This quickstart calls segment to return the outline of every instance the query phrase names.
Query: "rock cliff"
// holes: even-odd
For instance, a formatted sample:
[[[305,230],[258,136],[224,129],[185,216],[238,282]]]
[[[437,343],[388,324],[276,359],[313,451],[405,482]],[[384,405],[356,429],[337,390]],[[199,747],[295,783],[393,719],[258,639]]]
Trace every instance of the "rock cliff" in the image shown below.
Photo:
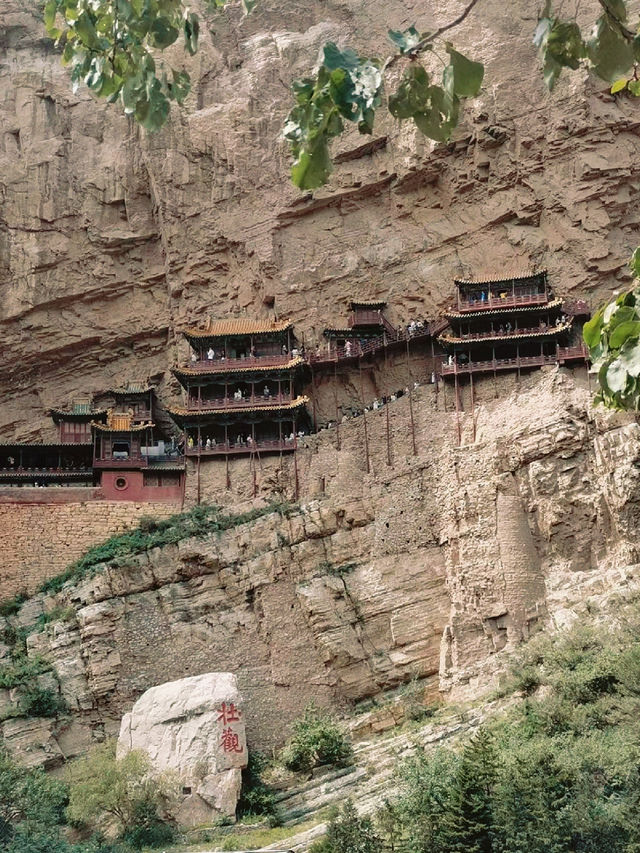
[[[266,313],[273,300],[278,314],[289,314],[309,342],[343,316],[347,300],[355,295],[387,298],[395,321],[435,313],[450,300],[453,275],[546,265],[558,291],[600,300],[627,277],[626,259],[637,242],[639,151],[637,102],[600,92],[580,74],[564,77],[552,96],[545,93],[531,40],[537,8],[530,0],[483,0],[455,34],[456,44],[486,62],[486,84],[449,146],[433,146],[410,128],[380,117],[372,140],[353,134],[337,145],[338,165],[330,186],[302,197],[287,181],[288,158],[279,132],[290,103],[289,82],[312,67],[322,42],[332,38],[371,54],[387,54],[386,30],[417,22],[421,29],[450,20],[463,6],[461,0],[439,0],[426,7],[403,0],[301,4],[292,0],[264,0],[250,17],[205,12],[200,53],[185,62],[194,80],[193,94],[161,133],[148,137],[115,108],[95,103],[83,89],[74,94],[54,47],[44,36],[39,2],[1,0],[0,71],[0,266],[2,349],[0,356],[0,436],[27,439],[47,435],[44,407],[84,393],[101,391],[127,379],[153,378],[166,401],[179,392],[167,369],[184,354],[176,330],[206,314]],[[596,3],[582,4],[585,17]]]
[[[236,673],[245,702],[249,746],[269,746],[284,741],[289,723],[310,701],[342,707],[419,677],[429,695],[474,696],[491,687],[501,652],[552,622],[563,625],[589,598],[638,583],[631,565],[638,562],[638,461],[640,457],[640,426],[630,419],[593,411],[585,377],[554,368],[515,383],[511,403],[486,397],[473,413],[445,413],[434,408],[431,387],[420,388],[414,401],[418,453],[398,456],[390,467],[374,456],[369,476],[362,471],[362,429],[357,419],[344,426],[341,451],[336,452],[330,432],[310,439],[310,466],[321,464],[327,472],[326,491],[315,499],[302,501],[288,517],[276,513],[205,540],[187,540],[104,568],[100,573],[60,592],[55,600],[31,599],[20,618],[33,623],[41,610],[73,605],[77,618],[53,624],[28,638],[30,653],[48,656],[58,673],[62,695],[74,713],[74,732],[57,741],[55,727],[33,733],[29,721],[4,722],[3,736],[23,752],[31,744],[33,760],[54,763],[105,731],[117,731],[121,714],[150,686],[216,669]],[[403,397],[394,418],[409,404]],[[377,446],[373,420],[369,440]],[[457,439],[456,418],[460,421],[461,445]],[[332,454],[331,470],[322,460]]]

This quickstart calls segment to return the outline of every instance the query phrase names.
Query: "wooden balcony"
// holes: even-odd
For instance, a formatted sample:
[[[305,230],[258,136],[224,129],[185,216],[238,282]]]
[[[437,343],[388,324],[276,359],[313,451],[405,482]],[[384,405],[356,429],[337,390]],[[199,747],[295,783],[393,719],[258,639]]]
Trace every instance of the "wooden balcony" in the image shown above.
[[[297,356],[290,353],[285,354],[258,356],[249,356],[241,358],[227,358],[203,359],[190,363],[184,368],[204,373],[221,372],[232,372],[235,370],[244,369],[252,367],[260,368],[279,367],[285,366]]]
[[[489,295],[485,300],[477,299],[472,300],[460,298],[458,300],[458,311],[463,312],[473,312],[485,310],[491,310],[520,307],[544,305],[549,301],[548,293],[534,293],[508,294],[504,297]]]
[[[186,455],[190,457],[208,457],[228,455],[293,451],[297,449],[297,439],[291,440],[279,440],[266,440],[240,444],[229,442],[225,443],[221,442],[209,448],[205,446],[201,447],[187,447],[186,451]]]
[[[496,359],[484,361],[475,361],[463,364],[454,364],[443,363],[440,373],[444,377],[477,373],[486,373],[529,368],[571,362],[588,361],[588,353],[585,346],[578,345],[573,347],[559,348],[556,354],[548,355],[525,356],[502,359]]]
[[[187,408],[194,411],[211,410],[218,410],[222,411],[240,408],[245,408],[265,406],[275,406],[292,402],[294,398],[291,394],[275,394],[268,396],[260,395],[250,396],[246,396],[240,399],[235,399],[232,397],[205,399],[189,398],[187,402]]]
[[[93,467],[97,469],[126,469],[148,467],[149,463],[146,455],[136,454],[132,454],[125,458],[115,458],[117,459],[103,457],[99,458],[94,458],[93,463]]]
[[[406,329],[392,329],[386,333],[368,339],[363,343],[352,341],[347,345],[341,347],[323,348],[318,353],[309,355],[307,359],[311,364],[329,363],[357,358],[374,353],[388,346],[404,343],[409,341],[427,338],[434,334],[432,328],[426,324],[410,332]],[[444,329],[448,325],[448,321],[440,323],[437,328]]]
[[[24,479],[86,479],[92,477],[92,468],[41,468],[15,467],[13,468],[0,468],[0,480],[15,479],[15,478]]]

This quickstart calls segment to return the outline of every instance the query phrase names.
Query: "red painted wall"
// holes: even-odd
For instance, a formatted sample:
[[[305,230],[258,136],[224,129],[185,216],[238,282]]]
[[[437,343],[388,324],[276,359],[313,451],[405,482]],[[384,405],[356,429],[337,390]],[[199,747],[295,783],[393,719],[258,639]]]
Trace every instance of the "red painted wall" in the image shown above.
[[[149,501],[169,501],[181,503],[184,490],[184,472],[178,473],[174,483],[159,486],[153,485],[145,485],[143,470],[121,470],[112,471],[108,470],[102,472],[101,479],[101,489],[105,500],[116,500],[140,502]]]

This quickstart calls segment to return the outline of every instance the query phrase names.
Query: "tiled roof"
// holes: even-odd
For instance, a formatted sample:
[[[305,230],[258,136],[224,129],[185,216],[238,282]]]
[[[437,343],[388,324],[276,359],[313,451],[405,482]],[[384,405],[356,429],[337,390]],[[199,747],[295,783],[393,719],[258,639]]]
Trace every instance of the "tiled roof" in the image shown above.
[[[496,341],[517,341],[525,338],[538,337],[559,334],[566,331],[571,327],[571,323],[565,323],[560,325],[517,333],[505,333],[488,336],[470,337],[460,337],[449,334],[443,334],[437,339],[443,343],[490,343]]]
[[[354,308],[357,307],[382,307],[388,304],[385,300],[352,300],[350,303],[350,307]]]
[[[244,414],[254,412],[284,411],[298,408],[305,405],[309,402],[309,398],[305,396],[300,396],[289,403],[284,403],[265,406],[264,405],[249,407],[218,408],[206,409],[190,409],[182,407],[166,407],[169,414],[183,417],[189,415],[204,415],[225,413],[230,414]]]
[[[486,309],[475,312],[468,312],[444,311],[445,317],[460,319],[469,318],[488,317],[494,315],[503,315],[518,312],[541,311],[562,306],[563,300],[559,298],[555,298],[546,303],[532,306],[513,306],[504,308]]]
[[[304,358],[298,356],[288,362],[280,364],[272,364],[263,366],[255,364],[244,367],[236,366],[236,364],[242,364],[242,360],[229,359],[224,362],[224,368],[220,366],[220,362],[212,362],[219,366],[207,371],[206,366],[202,368],[195,368],[181,367],[172,369],[173,375],[198,376],[219,373],[238,373],[258,371],[269,371],[288,370],[305,363]]]
[[[62,449],[74,447],[91,447],[92,445],[91,441],[87,441],[85,442],[0,442],[0,448],[24,448],[28,449],[33,448],[49,448],[54,447]]]
[[[109,432],[139,432],[154,427],[154,424],[150,422],[139,424],[132,424],[128,418],[128,425],[126,424],[124,419],[120,420],[117,420],[108,422],[107,424],[98,423],[94,421],[90,422],[93,427],[100,431]]]
[[[537,271],[521,271],[508,275],[503,274],[499,276],[491,277],[486,277],[475,280],[469,280],[458,278],[454,279],[455,284],[470,285],[478,285],[499,283],[530,279],[539,277],[547,273],[547,269],[542,269]]]
[[[65,418],[74,419],[72,418],[97,417],[107,415],[107,409],[98,409],[94,410],[88,409],[84,411],[73,410],[66,410],[55,408],[51,408],[46,412],[55,419],[56,417],[64,419]]]
[[[186,336],[194,338],[208,338],[230,336],[238,336],[255,334],[276,333],[284,331],[290,328],[292,324],[290,320],[277,321],[273,320],[256,320],[245,318],[230,318],[230,319],[215,321],[209,320],[206,326],[201,328],[188,328],[183,331]]]
[[[155,389],[145,383],[128,382],[126,386],[119,388],[113,388],[109,389],[104,393],[120,396],[138,394],[145,394]]]

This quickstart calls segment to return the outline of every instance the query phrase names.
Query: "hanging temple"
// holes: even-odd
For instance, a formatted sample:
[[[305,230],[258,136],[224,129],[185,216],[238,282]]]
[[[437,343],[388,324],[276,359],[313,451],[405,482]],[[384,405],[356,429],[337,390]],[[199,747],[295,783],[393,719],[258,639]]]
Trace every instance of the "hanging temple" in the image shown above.
[[[478,281],[456,280],[456,302],[435,322],[414,321],[398,329],[387,320],[385,301],[352,301],[344,328],[325,328],[322,343],[307,348],[288,320],[256,320],[241,318],[214,321],[182,332],[191,348],[189,362],[171,370],[183,390],[183,404],[162,406],[152,385],[131,383],[105,392],[90,400],[76,401],[69,407],[48,410],[58,430],[57,441],[48,443],[0,443],[0,486],[98,486],[104,498],[142,501],[179,499],[184,492],[187,458],[219,460],[241,455],[294,454],[302,437],[327,426],[337,428],[341,414],[336,401],[335,421],[322,424],[317,421],[314,390],[318,378],[330,381],[339,364],[358,365],[405,351],[408,369],[410,352],[424,354],[422,382],[453,383],[457,400],[458,383],[473,383],[475,375],[528,370],[546,365],[588,364],[588,356],[579,331],[590,313],[586,302],[567,303],[552,294],[546,271]],[[412,374],[405,390],[411,395],[415,378]]]

